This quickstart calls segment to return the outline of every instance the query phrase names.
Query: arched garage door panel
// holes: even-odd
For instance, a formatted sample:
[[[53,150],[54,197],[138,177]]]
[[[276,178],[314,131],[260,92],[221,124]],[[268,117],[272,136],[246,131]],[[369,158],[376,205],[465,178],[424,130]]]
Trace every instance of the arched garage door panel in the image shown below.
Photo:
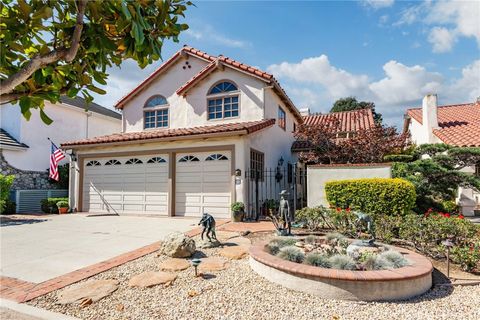
[[[168,215],[168,155],[153,155],[152,156],[104,158],[88,159],[84,160],[83,211],[99,212],[140,213]]]
[[[198,153],[187,153],[177,154],[176,159],[176,192],[175,215],[180,216],[200,216],[204,213],[209,213],[219,218],[230,218],[230,212],[231,194],[232,184],[231,161],[231,155],[229,151]],[[224,157],[212,157],[212,155],[220,154]]]

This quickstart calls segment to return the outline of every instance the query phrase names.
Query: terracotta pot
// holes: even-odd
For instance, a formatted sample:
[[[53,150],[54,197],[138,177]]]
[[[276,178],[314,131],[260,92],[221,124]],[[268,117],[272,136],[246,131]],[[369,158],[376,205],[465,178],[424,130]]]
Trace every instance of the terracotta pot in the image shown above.
[[[60,207],[59,209],[58,207],[59,214],[66,214],[68,211],[68,207]]]

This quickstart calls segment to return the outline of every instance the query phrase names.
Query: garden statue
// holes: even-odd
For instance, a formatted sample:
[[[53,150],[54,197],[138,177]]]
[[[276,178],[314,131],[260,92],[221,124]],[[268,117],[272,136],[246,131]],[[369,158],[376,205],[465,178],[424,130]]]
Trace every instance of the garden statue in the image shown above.
[[[212,238],[217,241],[218,241],[216,237],[215,228],[216,223],[215,220],[212,215],[208,214],[209,213],[204,213],[198,225],[202,225],[203,229],[201,235],[201,239],[203,240],[204,233],[206,232],[206,235],[209,241],[212,242]],[[210,233],[211,235],[213,237],[210,237]]]
[[[376,237],[375,230],[375,226],[372,217],[364,213],[359,211],[355,211],[354,213],[357,217],[355,223],[357,227],[361,227],[362,225],[366,225],[367,231],[370,235],[372,237],[368,242],[369,244],[373,245],[374,242]]]
[[[286,190],[281,190],[280,197],[278,213],[277,215],[272,215],[272,220],[279,235],[285,236],[291,234],[291,226],[294,219],[293,214],[290,209],[288,200],[285,198],[288,194]],[[280,219],[283,221],[281,226],[278,221]]]

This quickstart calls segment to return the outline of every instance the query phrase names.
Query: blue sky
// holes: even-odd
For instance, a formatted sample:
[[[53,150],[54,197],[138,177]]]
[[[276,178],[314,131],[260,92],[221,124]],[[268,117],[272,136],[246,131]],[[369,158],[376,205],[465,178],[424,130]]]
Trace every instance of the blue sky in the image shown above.
[[[166,59],[185,43],[214,55],[223,54],[273,73],[299,108],[307,107],[316,112],[328,112],[333,102],[340,97],[355,96],[361,100],[373,101],[388,124],[401,126],[405,108],[419,105],[424,94],[437,92],[440,104],[470,102],[480,95],[480,1],[383,1],[264,1],[198,1],[187,12],[186,22],[190,25],[190,29],[183,33],[178,44],[169,43],[164,47],[163,58]],[[141,71],[132,61],[125,61],[120,70],[112,69],[106,96],[97,97],[97,102],[108,108],[162,63],[158,62]]]

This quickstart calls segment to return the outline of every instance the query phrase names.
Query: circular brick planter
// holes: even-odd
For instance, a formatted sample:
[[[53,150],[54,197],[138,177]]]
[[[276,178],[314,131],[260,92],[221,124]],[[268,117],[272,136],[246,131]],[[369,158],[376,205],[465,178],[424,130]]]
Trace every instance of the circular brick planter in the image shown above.
[[[260,242],[250,248],[250,265],[253,270],[268,280],[291,289],[316,295],[323,298],[332,299],[369,301],[387,301],[405,299],[422,294],[429,290],[432,285],[432,274],[433,266],[428,259],[414,252],[398,247],[394,247],[397,251],[402,253],[413,265],[390,270],[366,271],[352,271],[321,268],[287,261],[272,255],[265,250],[266,242]]]

